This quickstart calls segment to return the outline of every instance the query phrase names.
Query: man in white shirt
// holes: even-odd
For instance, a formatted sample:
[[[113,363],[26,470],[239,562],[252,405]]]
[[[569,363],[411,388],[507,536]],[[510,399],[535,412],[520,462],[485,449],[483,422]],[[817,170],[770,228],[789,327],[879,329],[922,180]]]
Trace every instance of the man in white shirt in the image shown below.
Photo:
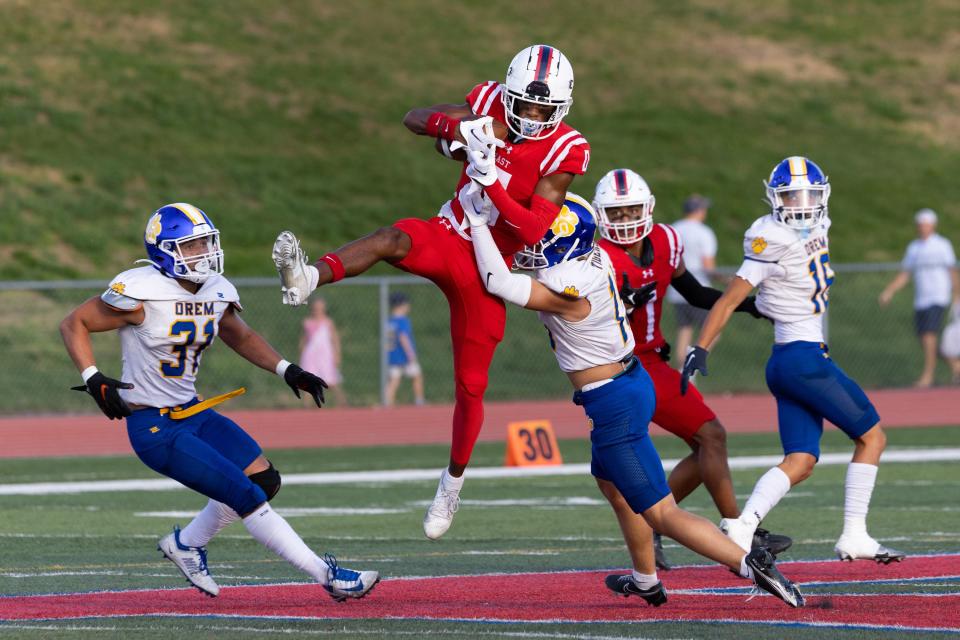
[[[717,240],[715,234],[705,223],[711,200],[698,194],[693,194],[683,202],[683,218],[671,225],[680,234],[684,249],[684,261],[687,269],[703,286],[710,286],[710,276],[716,267]],[[678,331],[675,352],[681,364],[691,343],[693,331],[701,327],[708,311],[691,305],[671,286],[667,294],[667,299],[674,307]]]
[[[916,331],[920,339],[924,358],[923,370],[914,387],[927,388],[933,385],[936,364],[938,335],[947,309],[951,303],[960,305],[960,277],[957,270],[955,253],[949,240],[936,233],[937,215],[932,209],[922,209],[914,215],[918,237],[908,245],[901,270],[880,294],[879,299],[881,306],[887,305],[896,293],[908,283],[912,276],[915,288],[914,305],[914,318]]]

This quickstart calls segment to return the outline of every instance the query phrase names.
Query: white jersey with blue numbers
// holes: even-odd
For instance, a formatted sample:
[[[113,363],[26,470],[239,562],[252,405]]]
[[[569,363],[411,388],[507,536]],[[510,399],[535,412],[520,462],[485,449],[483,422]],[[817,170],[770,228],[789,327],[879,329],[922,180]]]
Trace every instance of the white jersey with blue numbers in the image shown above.
[[[781,344],[796,341],[823,342],[823,315],[828,305],[828,291],[835,278],[829,262],[828,232],[831,222],[826,217],[814,228],[804,232],[789,228],[775,221],[771,214],[755,221],[747,231],[744,240],[744,261],[736,275],[759,289],[757,296],[757,309],[775,322],[775,342]]]
[[[145,320],[139,325],[129,325],[119,329],[123,361],[121,381],[133,383],[134,389],[119,391],[125,402],[154,407],[173,407],[187,402],[196,396],[195,384],[203,350],[212,344],[218,332],[220,319],[232,304],[240,309],[238,292],[224,276],[212,275],[194,295],[186,290],[175,280],[165,276],[152,266],[127,270],[115,277],[100,298],[109,306],[122,310],[134,310],[142,305]]]
[[[624,360],[633,353],[634,341],[622,302],[617,290],[614,270],[607,254],[597,246],[589,253],[577,259],[537,271],[537,280],[550,289],[571,297],[586,298],[592,306],[589,315],[581,321],[571,322],[551,313],[539,312],[539,317],[546,327],[560,368],[565,372],[579,371]]]

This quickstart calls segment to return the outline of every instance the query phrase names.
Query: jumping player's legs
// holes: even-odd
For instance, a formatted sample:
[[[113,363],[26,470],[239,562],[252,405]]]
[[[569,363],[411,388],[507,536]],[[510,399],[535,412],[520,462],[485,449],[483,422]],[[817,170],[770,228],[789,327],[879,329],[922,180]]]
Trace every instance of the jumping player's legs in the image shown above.
[[[380,261],[387,261],[392,263],[404,259],[411,247],[411,239],[404,231],[396,226],[381,228],[368,235],[351,242],[331,252],[340,259],[345,271],[345,277],[352,277],[363,273]],[[318,287],[331,282],[333,274],[331,267],[327,262],[322,260],[314,264],[319,272]]]

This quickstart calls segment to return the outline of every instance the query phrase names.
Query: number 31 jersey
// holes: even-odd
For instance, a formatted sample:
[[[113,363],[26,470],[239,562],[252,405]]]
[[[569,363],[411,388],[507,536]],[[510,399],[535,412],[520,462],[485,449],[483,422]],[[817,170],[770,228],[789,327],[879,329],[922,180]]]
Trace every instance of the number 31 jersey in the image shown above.
[[[814,229],[803,232],[781,225],[769,214],[756,220],[746,232],[744,240],[744,261],[736,275],[759,289],[757,297],[757,310],[775,321],[775,342],[779,344],[796,341],[823,342],[822,319],[829,302],[828,290],[835,278],[829,263],[828,232],[831,222],[826,216]]]
[[[195,383],[203,350],[212,344],[217,334],[220,320],[231,304],[240,310],[239,296],[234,286],[221,275],[212,275],[194,295],[185,289],[174,279],[165,276],[151,265],[126,271],[114,277],[101,299],[109,306],[126,312],[142,306],[145,318],[141,325],[129,325],[119,329],[123,364],[121,381],[133,383],[134,389],[119,391],[125,402],[155,407],[173,407],[187,402],[196,396]]]

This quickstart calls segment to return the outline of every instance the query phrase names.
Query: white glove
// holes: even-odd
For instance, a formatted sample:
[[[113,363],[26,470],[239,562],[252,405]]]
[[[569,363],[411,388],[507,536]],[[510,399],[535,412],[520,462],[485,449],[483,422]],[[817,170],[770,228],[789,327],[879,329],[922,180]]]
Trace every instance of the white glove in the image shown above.
[[[472,227],[485,226],[489,223],[491,208],[492,203],[483,190],[475,187],[474,183],[469,183],[464,185],[458,194],[458,199],[464,211],[465,216]]]
[[[466,175],[473,180],[485,187],[492,186],[498,178],[495,154],[492,147],[487,154],[479,150],[468,149],[466,152],[469,160],[469,164],[466,170]]]
[[[472,120],[464,120],[460,122],[459,129],[460,133],[467,142],[467,150],[483,151],[485,154],[494,152],[497,147],[501,148],[505,146],[504,141],[500,140],[495,136],[493,128],[493,118],[489,116],[486,116]]]

